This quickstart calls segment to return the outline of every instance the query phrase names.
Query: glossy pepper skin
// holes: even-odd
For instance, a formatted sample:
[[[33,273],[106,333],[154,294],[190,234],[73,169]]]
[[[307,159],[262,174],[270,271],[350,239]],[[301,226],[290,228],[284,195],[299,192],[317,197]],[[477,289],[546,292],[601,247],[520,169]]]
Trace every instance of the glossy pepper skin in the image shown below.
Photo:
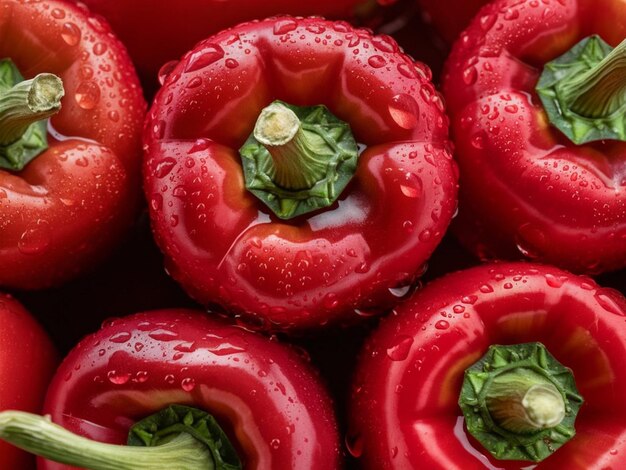
[[[518,258],[522,256],[547,262],[578,272],[598,273],[626,266],[626,143],[615,140],[575,145],[547,121],[546,113],[534,90],[544,65],[569,50],[583,38],[595,33],[614,47],[626,37],[626,10],[622,1],[551,0],[540,2],[496,1],[483,9],[457,43],[448,61],[443,88],[451,118],[457,158],[463,183],[460,193],[460,210],[455,231],[463,243],[483,258],[499,257]]]
[[[105,17],[111,24],[114,30],[128,48],[145,86],[149,91],[157,86],[157,75],[159,70],[166,62],[177,59],[201,40],[222,30],[243,22],[281,14],[288,14],[296,16],[307,16],[316,15],[328,18],[345,19],[369,16],[375,8],[376,2],[372,0],[324,0],[313,2],[296,2],[289,0],[190,0],[174,3],[170,0],[136,0],[129,2],[122,0],[87,0],[83,2],[93,11]]]
[[[0,410],[21,410],[38,413],[41,409],[46,389],[56,366],[56,351],[46,333],[30,314],[15,300],[7,294],[0,294],[0,378],[2,385],[0,389]],[[25,470],[34,468],[35,460],[33,456],[3,442],[0,442],[0,467],[6,470]]]
[[[216,418],[237,450],[246,469],[335,469],[340,467],[338,433],[330,399],[314,374],[294,351],[268,339],[189,310],[162,310],[138,314],[107,322],[101,330],[87,337],[72,350],[61,365],[48,391],[44,408],[54,422],[72,431],[99,441],[118,444],[126,443],[129,427],[141,419],[172,404],[184,404],[209,412]],[[58,470],[69,467],[40,459],[39,469]]]
[[[48,148],[20,171],[0,170],[0,285],[22,289],[34,289],[59,284],[85,270],[104,257],[132,221],[138,202],[137,188],[140,168],[140,135],[145,105],[132,64],[120,42],[112,36],[109,26],[85,9],[62,1],[30,2],[3,0],[0,4],[0,33],[5,39],[0,46],[0,57],[11,58],[26,79],[42,72],[54,73],[63,80],[65,91],[61,111],[49,120]]]
[[[150,111],[144,136],[145,148],[144,184],[156,240],[166,255],[167,269],[192,297],[206,304],[218,304],[267,328],[300,329],[353,318],[389,305],[408,290],[446,230],[456,207],[456,167],[450,158],[446,118],[440,98],[430,82],[430,70],[401,53],[393,39],[318,18],[300,19],[282,17],[241,25],[207,39],[186,55],[168,77]],[[335,205],[285,222],[275,216],[244,187],[241,159],[237,152],[248,137],[262,108],[277,98],[295,105],[326,105],[333,114],[349,124],[358,142],[367,146],[360,156],[355,175]]]
[[[390,469],[518,469],[533,464],[529,462],[495,460],[465,430],[458,400],[465,369],[475,362],[494,344],[514,344],[540,341],[565,366],[572,370],[578,388],[585,401],[576,419],[576,436],[533,469],[598,470],[608,468],[620,468],[624,460],[626,427],[620,417],[625,411],[623,397],[626,392],[626,374],[622,365],[626,350],[626,300],[618,291],[600,287],[591,280],[550,267],[523,263],[504,263],[482,266],[448,275],[430,284],[389,316],[367,342],[360,358],[352,393],[350,444],[354,454],[360,455],[363,468]]]
[[[483,5],[487,4],[489,0],[418,0],[418,3],[422,9],[422,13],[426,18],[428,22],[432,23],[435,28],[447,43],[452,44],[469,23]]]

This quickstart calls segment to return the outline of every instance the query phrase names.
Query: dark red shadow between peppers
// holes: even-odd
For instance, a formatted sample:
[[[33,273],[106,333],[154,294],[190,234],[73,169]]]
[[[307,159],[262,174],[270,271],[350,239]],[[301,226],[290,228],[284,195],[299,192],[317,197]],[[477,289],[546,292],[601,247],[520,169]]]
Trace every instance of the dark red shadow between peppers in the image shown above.
[[[49,381],[54,372],[58,356],[51,341],[41,327],[25,309],[9,295],[0,294],[0,380],[2,385],[0,389],[0,410],[21,410],[34,413],[40,412]],[[35,460],[33,456],[3,442],[0,442],[0,468],[7,470],[26,470],[34,468]]]
[[[377,3],[387,5],[396,2],[391,0],[377,2],[373,0],[320,0],[313,2],[286,0],[185,0],[174,5],[171,0],[85,0],[84,2],[94,12],[105,17],[126,46],[140,74],[143,83],[150,94],[157,86],[157,75],[161,67],[169,61],[176,60],[185,52],[194,47],[197,42],[211,35],[245,21],[264,18],[274,15],[310,16],[315,15],[333,19],[356,20],[367,20],[379,11]]]

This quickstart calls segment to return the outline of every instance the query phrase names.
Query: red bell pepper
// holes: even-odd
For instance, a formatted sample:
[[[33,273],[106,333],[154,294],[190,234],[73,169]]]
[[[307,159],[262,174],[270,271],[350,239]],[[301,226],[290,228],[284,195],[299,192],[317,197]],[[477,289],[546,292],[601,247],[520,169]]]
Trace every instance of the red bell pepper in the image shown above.
[[[303,16],[320,15],[328,18],[343,19],[367,18],[375,12],[377,2],[373,0],[320,0],[313,2],[304,2],[289,0],[185,0],[174,5],[171,0],[134,0],[130,2],[123,0],[84,0],[90,9],[106,18],[127,47],[146,88],[151,91],[157,84],[157,74],[160,68],[169,61],[178,59],[199,41],[222,30],[243,22],[281,14]],[[395,0],[379,1],[379,4],[392,4]]]
[[[489,0],[417,0],[423,11],[424,18],[433,25],[447,43],[451,44],[456,40],[461,32],[469,23],[483,5],[489,3]]]
[[[139,314],[106,322],[100,331],[85,338],[64,360],[49,388],[44,409],[53,422],[38,416],[12,412],[0,413],[0,437],[46,457],[71,465],[96,469],[185,469],[214,468],[218,470],[251,469],[336,469],[340,467],[338,433],[330,399],[316,377],[293,350],[241,328],[225,324],[200,313],[186,310],[163,310]],[[65,465],[41,459],[39,469],[68,469]]]
[[[21,410],[31,412],[40,412],[45,392],[56,365],[56,353],[52,344],[45,332],[34,319],[16,300],[5,294],[0,294],[0,410]],[[34,468],[35,461],[33,457],[13,446],[0,442],[0,468],[7,470],[23,470]]]
[[[486,265],[448,275],[432,283],[396,310],[369,339],[362,353],[353,386],[349,445],[366,469],[517,469],[522,468],[584,470],[622,468],[626,448],[624,419],[626,386],[626,371],[622,365],[626,356],[626,299],[616,290],[598,287],[590,278],[576,276],[552,267],[521,263]]]
[[[40,288],[60,283],[86,269],[102,258],[132,220],[138,200],[136,189],[139,178],[140,134],[145,106],[135,73],[123,46],[113,37],[108,26],[79,7],[61,1],[33,2],[2,0],[0,4],[0,34],[3,38],[0,57],[9,59],[0,63],[0,267],[0,285],[18,288]],[[24,82],[20,74],[30,79]]]
[[[456,232],[461,240],[481,257],[526,257],[549,262],[574,271],[594,273],[626,267],[626,136],[623,98],[626,43],[617,46],[626,36],[626,10],[621,0],[552,0],[540,2],[497,1],[486,7],[463,34],[450,56],[444,81],[444,90],[450,113],[462,181],[459,217]],[[603,38],[592,37],[580,42],[593,33]]]
[[[430,82],[430,71],[401,53],[393,39],[318,18],[300,19],[281,17],[231,28],[197,45],[172,71],[155,100],[146,125],[144,183],[156,239],[167,257],[167,269],[197,301],[219,305],[269,328],[304,328],[352,318],[389,305],[408,291],[441,238],[456,208],[456,169],[448,151],[447,121],[440,98]]]

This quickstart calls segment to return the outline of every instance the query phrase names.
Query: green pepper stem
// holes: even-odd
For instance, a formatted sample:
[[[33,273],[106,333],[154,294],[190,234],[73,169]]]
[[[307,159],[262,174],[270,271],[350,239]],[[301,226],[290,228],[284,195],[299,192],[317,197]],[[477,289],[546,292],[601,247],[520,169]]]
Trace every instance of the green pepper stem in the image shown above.
[[[487,386],[486,399],[487,407],[495,422],[503,428],[514,433],[529,433],[554,427],[560,424],[565,416],[565,404],[562,396],[553,384],[525,374],[518,369],[497,378]]]
[[[331,206],[337,199],[355,173],[358,157],[358,147],[349,124],[336,117],[323,105],[305,107],[295,106],[276,100],[261,111],[252,133],[240,150],[247,189],[264,203],[279,218],[288,219]]]
[[[169,470],[173,468],[181,470],[215,469],[214,462],[209,448],[187,433],[182,433],[172,438],[169,442],[153,447],[137,447],[100,443],[77,435],[51,422],[50,418],[17,411],[5,411],[0,413],[0,438],[20,448],[50,460],[78,467],[94,470]]]
[[[598,64],[567,82],[563,83],[561,90],[561,95],[563,102],[568,103],[571,110],[581,116],[589,118],[608,118],[625,106],[626,102],[626,40],[624,40]]]
[[[61,99],[64,95],[63,83],[60,78],[53,74],[43,73],[29,80],[22,81],[0,94],[0,146],[7,146],[17,141],[24,135],[31,124],[49,117],[58,112],[61,107]]]
[[[311,141],[323,139],[318,135],[308,135],[303,132],[301,121],[293,111],[279,102],[274,102],[262,110],[255,126],[254,137],[268,150],[272,157],[274,170],[271,176],[274,182],[280,187],[291,190],[299,190],[312,188],[316,183],[326,175],[327,164],[325,159],[315,151],[319,148],[319,142]]]
[[[482,444],[496,459],[539,462],[550,456],[575,435],[575,420],[583,400],[577,389],[572,371],[561,364],[539,343],[525,343],[514,345],[493,345],[482,358],[467,369],[459,398],[459,404],[462,410],[468,432]]]
[[[576,145],[581,145],[589,142],[611,140],[626,141],[626,40],[614,48],[597,36],[591,36],[582,40],[563,55],[546,64],[535,89],[540,98],[549,121],[551,125],[558,129]]]

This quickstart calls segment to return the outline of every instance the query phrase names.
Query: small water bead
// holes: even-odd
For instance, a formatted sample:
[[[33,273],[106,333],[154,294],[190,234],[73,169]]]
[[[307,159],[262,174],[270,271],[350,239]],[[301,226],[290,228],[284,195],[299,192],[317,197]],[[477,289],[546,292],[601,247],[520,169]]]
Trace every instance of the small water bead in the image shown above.
[[[322,34],[326,30],[324,26],[320,24],[314,24],[306,26],[306,30],[314,34]]]
[[[109,111],[107,115],[109,119],[113,122],[118,122],[120,118],[120,116],[118,112],[114,110],[110,111]]]
[[[61,9],[56,8],[51,11],[51,16],[56,19],[61,19],[65,18],[66,15],[65,12]]]
[[[463,80],[465,84],[469,86],[474,84],[475,83],[476,83],[478,77],[478,73],[476,67],[472,66],[471,66],[467,68],[466,68],[463,73]]]
[[[108,27],[104,21],[102,20],[97,16],[90,16],[87,20],[87,21],[92,28],[97,32],[101,33],[106,32],[108,32]]]
[[[110,382],[117,385],[121,385],[126,384],[129,380],[131,376],[131,374],[129,373],[125,373],[119,372],[115,370],[112,370],[107,373],[107,377]]]
[[[239,66],[239,64],[237,60],[230,58],[225,60],[225,66],[228,68],[233,69]]]
[[[79,83],[75,90],[74,98],[79,107],[85,110],[90,110],[96,107],[100,101],[101,91],[99,86],[93,80],[87,80]]]
[[[610,313],[621,316],[626,316],[626,313],[620,306],[612,296],[606,294],[611,291],[607,289],[603,289],[596,293],[594,297],[600,306],[605,310]],[[622,295],[616,292],[616,298],[618,298]]]
[[[99,42],[94,45],[93,50],[94,54],[98,56],[102,55],[108,50],[108,46],[104,43]]]
[[[89,166],[89,159],[85,156],[81,156],[77,158],[76,158],[74,162],[76,166],[82,167],[84,168]]]
[[[134,381],[140,383],[145,383],[148,379],[148,372],[146,371],[138,371],[135,375]]]
[[[150,203],[151,208],[155,211],[158,211],[162,209],[163,203],[163,198],[161,194],[157,193],[152,196]]]
[[[178,338],[178,333],[176,332],[164,329],[157,329],[152,331],[147,335],[158,341],[165,341],[165,342],[174,340]]]
[[[163,178],[169,174],[172,170],[176,164],[176,160],[170,157],[166,157],[158,163],[155,169],[155,176],[158,178]]]
[[[50,228],[47,222],[40,219],[35,227],[29,228],[22,233],[18,242],[18,249],[20,253],[27,255],[32,255],[44,253],[50,246],[52,235]]]
[[[519,18],[519,10],[511,8],[508,8],[504,13],[504,19],[507,20],[514,20],[518,18]]]
[[[345,444],[348,451],[353,457],[358,458],[362,456],[364,449],[364,445],[362,437],[358,434],[354,435],[348,434],[345,438]]]
[[[332,309],[336,308],[339,304],[336,294],[332,293],[327,293],[323,300],[323,304],[326,309]]]
[[[374,55],[374,56],[369,57],[368,62],[369,65],[374,68],[380,68],[385,66],[387,62],[386,61],[382,56],[378,55]]]
[[[432,233],[429,229],[425,229],[419,234],[418,239],[422,242],[428,242],[432,237]]]
[[[417,103],[411,95],[405,94],[399,94],[394,96],[388,106],[388,112],[394,122],[400,127],[407,130],[413,129],[417,126],[419,118],[419,108]]]
[[[485,148],[486,138],[485,132],[484,131],[480,131],[472,136],[471,141],[471,145],[475,148],[481,150]]]
[[[392,53],[397,52],[399,48],[395,40],[389,36],[385,35],[380,35],[372,38],[372,43],[376,49],[383,52]]]
[[[208,44],[200,50],[192,54],[185,68],[185,73],[196,71],[206,67],[214,63],[224,57],[224,51],[221,46],[214,44]]]
[[[67,45],[74,46],[78,44],[81,38],[81,31],[76,24],[70,22],[66,22],[62,27],[61,36],[64,41]]]
[[[392,345],[386,349],[386,353],[389,359],[393,361],[402,361],[407,358],[411,348],[414,341],[412,337],[405,335],[401,335],[397,337]]]
[[[132,336],[130,332],[119,332],[109,338],[110,341],[116,343],[124,343],[130,340]]]
[[[444,320],[440,320],[435,323],[435,328],[439,330],[444,330],[448,329],[450,325],[448,321]]]
[[[192,378],[184,378],[181,382],[181,387],[184,391],[189,392],[190,392],[195,388],[196,384],[195,380]]]
[[[546,284],[551,287],[555,288],[559,288],[567,281],[568,277],[566,276],[557,276],[550,274],[546,274],[545,276]]]
[[[483,31],[487,31],[491,29],[495,23],[497,19],[497,16],[492,14],[488,14],[481,17],[479,21],[481,27]]]
[[[283,20],[280,20],[274,23],[273,32],[276,35],[282,35],[290,32],[296,29],[298,25],[297,21],[293,19],[287,19]]]
[[[345,38],[349,41],[348,46],[353,48],[359,45],[360,44],[360,40],[359,36],[353,33],[348,33]],[[357,52],[358,54],[358,50],[354,50]]]
[[[404,180],[400,184],[400,189],[403,195],[409,198],[418,198],[422,193],[422,184],[421,180],[418,176],[410,172],[405,174]]]
[[[187,83],[186,87],[190,89],[197,88],[201,86],[202,84],[202,78],[200,77],[194,77]]]
[[[178,64],[180,62],[177,60],[174,60],[164,63],[159,70],[157,75],[160,86],[164,84],[167,78]]]
[[[478,299],[478,296],[474,295],[470,295],[468,296],[464,296],[461,300],[462,303],[467,304],[473,305]]]
[[[370,268],[369,264],[366,262],[362,262],[354,269],[355,273],[363,274],[369,272]]]
[[[334,30],[341,33],[345,33],[351,30],[351,25],[348,23],[344,21],[337,21],[332,24]]]

